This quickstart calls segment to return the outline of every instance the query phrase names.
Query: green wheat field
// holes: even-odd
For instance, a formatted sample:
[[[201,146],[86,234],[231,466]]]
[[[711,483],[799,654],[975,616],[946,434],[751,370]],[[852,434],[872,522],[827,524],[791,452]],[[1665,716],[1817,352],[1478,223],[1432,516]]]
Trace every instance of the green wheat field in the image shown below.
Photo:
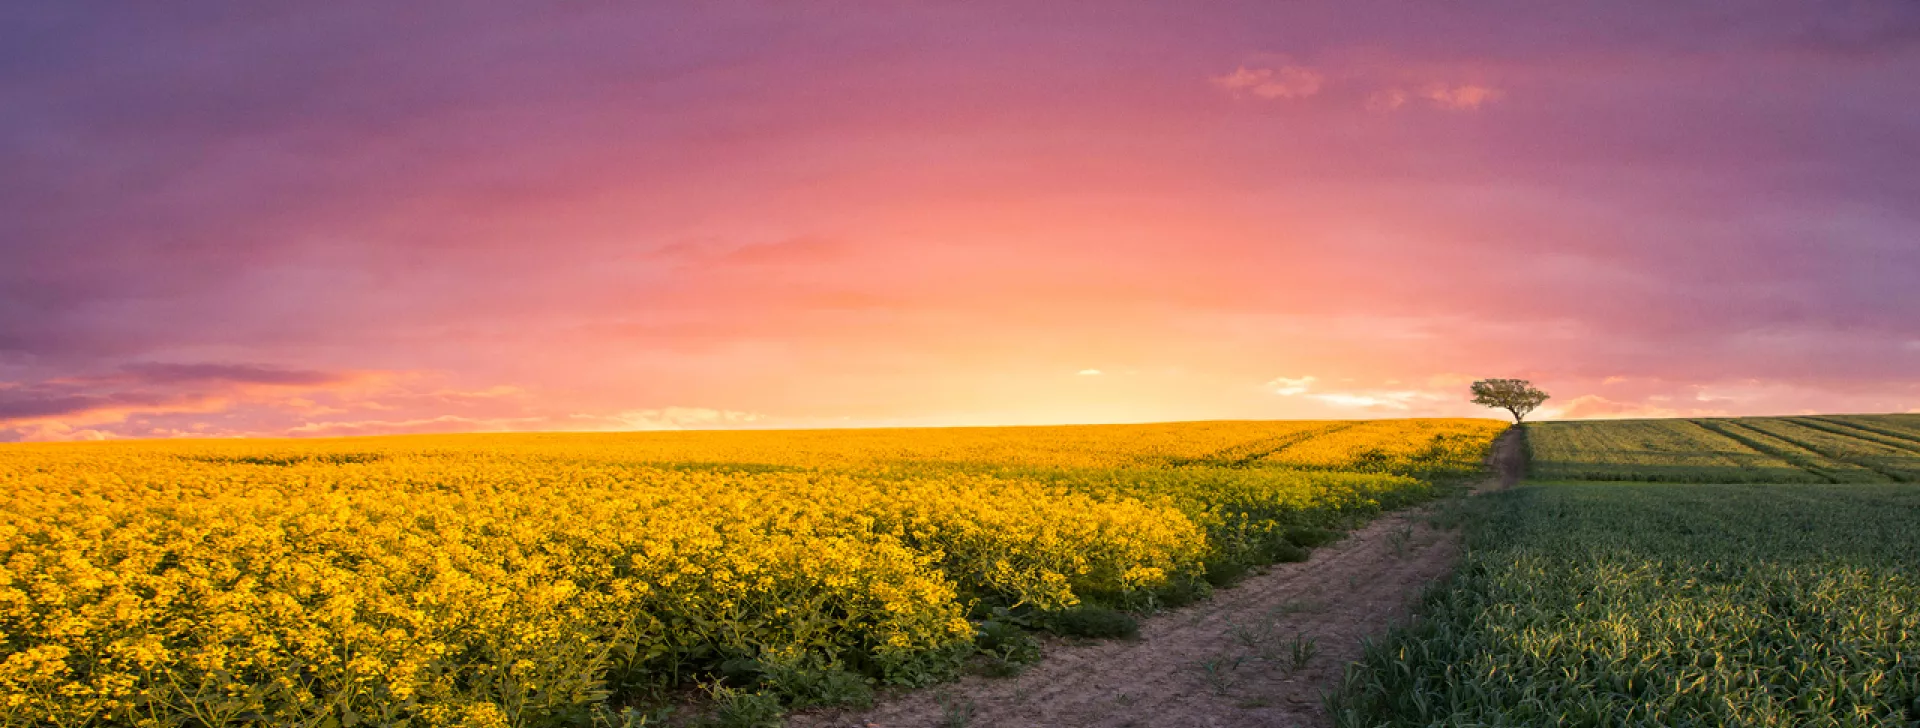
[[[1531,458],[1529,480],[1517,488],[1460,503],[1469,551],[1454,579],[1429,593],[1421,621],[1372,644],[1330,701],[1342,726],[1920,726],[1920,487],[1920,415],[1838,416],[1541,423],[1523,428]]]

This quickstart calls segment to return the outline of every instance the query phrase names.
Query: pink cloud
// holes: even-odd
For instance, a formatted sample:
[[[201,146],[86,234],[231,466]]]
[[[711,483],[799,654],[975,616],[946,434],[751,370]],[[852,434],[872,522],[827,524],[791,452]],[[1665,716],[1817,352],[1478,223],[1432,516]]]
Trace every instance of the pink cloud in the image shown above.
[[[1366,108],[1375,111],[1391,111],[1398,110],[1408,102],[1408,96],[1405,91],[1397,88],[1391,88],[1373,92],[1367,97]]]
[[[323,371],[281,368],[248,364],[174,364],[136,363],[101,374],[67,376],[29,383],[15,382],[0,390],[0,428],[16,428],[57,423],[58,427],[40,432],[65,431],[84,426],[123,422],[138,414],[216,413],[242,402],[283,401],[315,393],[360,389],[385,377],[382,373],[359,371]]]
[[[1576,397],[1558,407],[1549,408],[1544,414],[1551,414],[1553,419],[1600,419],[1728,416],[1729,412],[1723,409],[1705,408],[1679,408],[1663,406],[1646,402],[1618,402],[1596,394],[1589,394]]]
[[[1289,65],[1276,68],[1256,68],[1238,67],[1234,72],[1212,78],[1211,83],[1237,97],[1249,96],[1269,100],[1301,99],[1317,95],[1326,83],[1326,75],[1309,68]]]
[[[1444,84],[1433,84],[1421,91],[1421,96],[1440,108],[1451,110],[1475,110],[1504,96],[1504,92],[1494,88],[1475,84],[1450,85]]]
[[[1697,381],[1610,376],[1598,380],[1549,382],[1548,391],[1559,394],[1542,408],[1542,419],[1685,417],[1803,414],[1817,412],[1880,412],[1901,411],[1920,398],[1920,384],[1813,383],[1778,380],[1742,379]]]
[[[1457,392],[1408,389],[1361,389],[1314,392],[1308,397],[1338,408],[1349,408],[1382,412],[1411,414],[1416,411],[1430,411],[1435,408],[1458,408],[1461,398]]]
[[[496,432],[549,429],[550,419],[538,417],[514,417],[480,418],[450,415],[399,420],[370,420],[310,422],[286,429],[284,435],[298,437],[340,437],[374,435],[451,433],[456,432]]]
[[[719,429],[764,426],[771,418],[758,413],[695,407],[666,407],[653,409],[629,410],[600,415],[575,413],[569,417],[571,423],[566,429],[629,431],[681,430],[690,429]]]

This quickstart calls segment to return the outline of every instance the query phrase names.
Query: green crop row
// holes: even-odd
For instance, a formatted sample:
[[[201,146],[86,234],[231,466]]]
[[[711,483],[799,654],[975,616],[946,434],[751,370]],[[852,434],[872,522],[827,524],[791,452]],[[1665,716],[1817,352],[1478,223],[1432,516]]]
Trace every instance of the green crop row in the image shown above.
[[[1810,417],[1637,420],[1538,423],[1528,427],[1532,477],[1548,480],[1631,481],[1708,483],[1859,483],[1920,481],[1920,415],[1846,415]]]
[[[1468,555],[1453,583],[1430,594],[1423,621],[1370,646],[1331,703],[1342,726],[1920,726],[1920,490],[1896,484],[1802,485],[1584,484],[1530,485],[1469,502]]]

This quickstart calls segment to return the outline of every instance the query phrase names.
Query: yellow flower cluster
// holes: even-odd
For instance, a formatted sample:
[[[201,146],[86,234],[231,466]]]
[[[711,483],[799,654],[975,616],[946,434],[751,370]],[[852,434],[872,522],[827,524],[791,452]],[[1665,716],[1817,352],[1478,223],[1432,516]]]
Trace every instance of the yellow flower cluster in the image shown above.
[[[652,432],[642,436],[626,433],[475,434],[451,439],[442,435],[381,437],[338,441],[354,453],[482,450],[499,455],[633,463],[750,463],[814,469],[843,469],[856,466],[955,463],[999,466],[1090,468],[1158,465],[1201,458],[1242,446],[1254,446],[1349,423],[1326,421],[1212,421],[1206,422],[1062,426]]]
[[[1266,463],[1286,466],[1379,472],[1426,472],[1471,470],[1484,460],[1494,438],[1509,427],[1505,422],[1481,419],[1409,419],[1365,421],[1334,428],[1269,454],[1263,459]]]
[[[1201,572],[1229,528],[1272,527],[1296,513],[1373,507],[1426,486],[1406,476],[1204,466],[1209,455],[1293,440],[1332,423],[1237,422],[1131,426],[879,431],[477,435],[294,441],[188,441],[0,446],[0,726],[453,725],[542,726],[591,722],[610,694],[638,685],[671,685],[737,656],[805,655],[882,679],[911,679],[923,659],[970,643],[969,605],[981,599],[1048,610],[1074,606],[1084,594],[1125,594]],[[1424,428],[1375,428],[1388,440]]]

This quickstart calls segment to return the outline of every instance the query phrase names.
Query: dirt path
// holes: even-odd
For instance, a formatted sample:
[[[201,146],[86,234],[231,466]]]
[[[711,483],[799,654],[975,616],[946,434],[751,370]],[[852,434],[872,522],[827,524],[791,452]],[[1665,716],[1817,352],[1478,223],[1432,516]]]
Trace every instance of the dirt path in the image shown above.
[[[1320,695],[1335,686],[1346,664],[1359,657],[1362,638],[1384,633],[1395,621],[1404,620],[1424,587],[1449,571],[1457,555],[1457,535],[1429,527],[1424,508],[1383,517],[1336,543],[1315,550],[1309,562],[1278,565],[1202,603],[1144,620],[1139,640],[1085,644],[1049,643],[1043,660],[1018,677],[1001,679],[970,677],[955,684],[899,695],[862,714],[822,713],[795,716],[788,724],[797,728],[1054,728],[1317,726],[1327,724]],[[1494,473],[1477,491],[1510,486],[1523,475],[1524,453],[1516,431],[1495,443]]]

